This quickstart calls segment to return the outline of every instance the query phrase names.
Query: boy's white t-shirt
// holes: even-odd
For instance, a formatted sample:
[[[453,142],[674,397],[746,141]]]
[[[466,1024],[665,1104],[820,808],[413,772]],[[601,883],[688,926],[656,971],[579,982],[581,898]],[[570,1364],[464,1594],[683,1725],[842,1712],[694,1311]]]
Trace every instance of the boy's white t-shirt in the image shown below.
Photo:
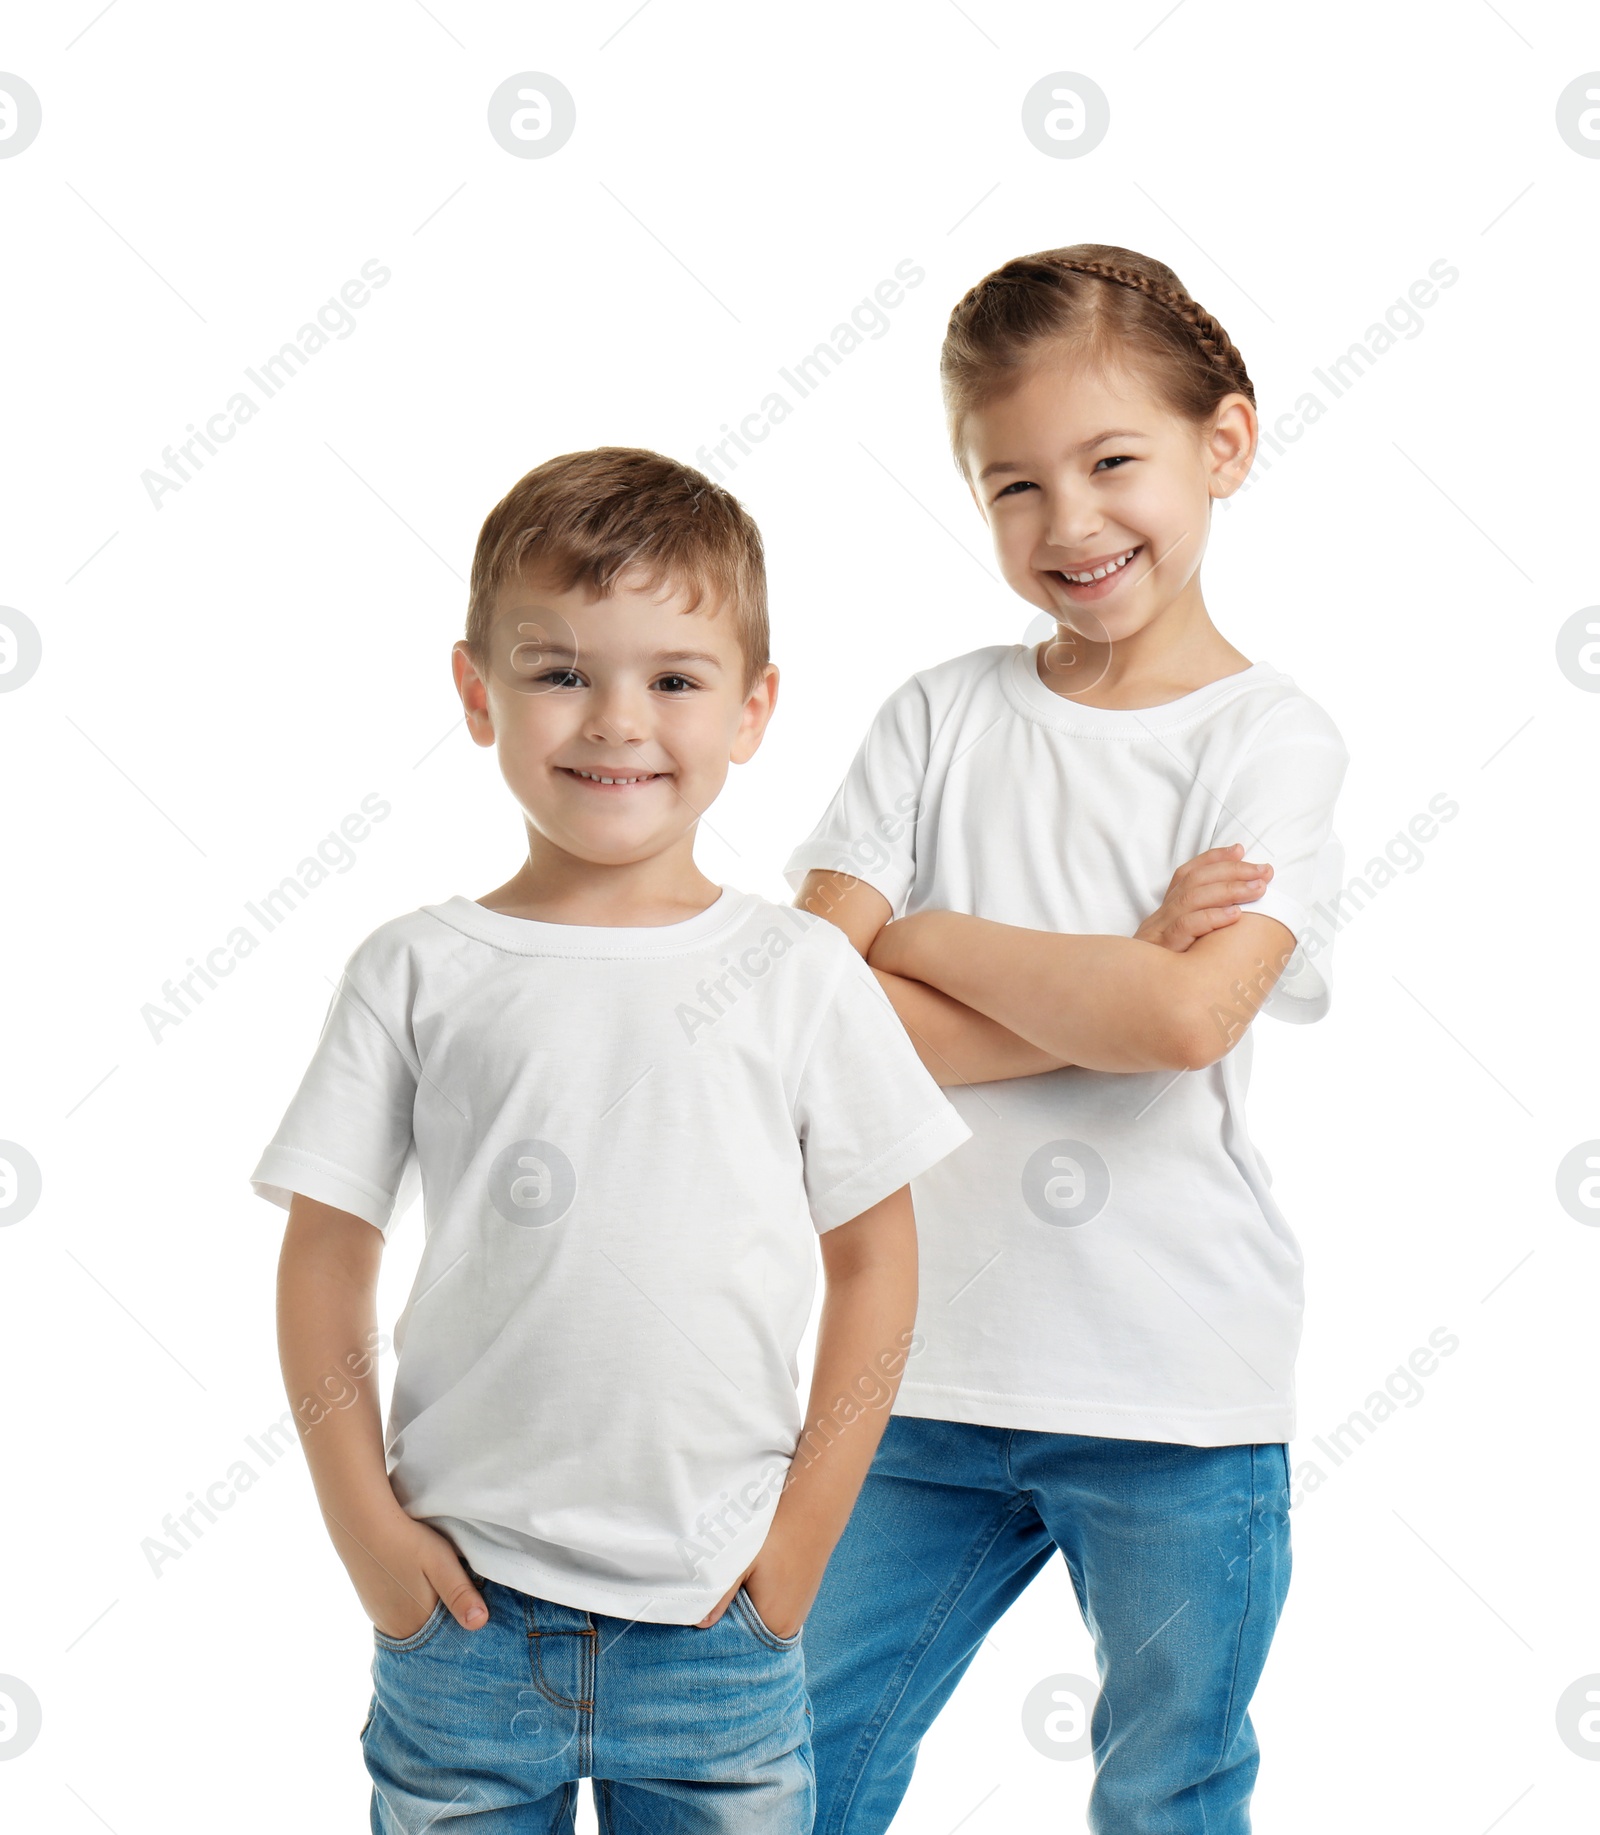
[[[1112,1074],[1077,1068],[945,1090],[972,1128],[971,1140],[912,1181],[920,1251],[919,1347],[907,1366],[894,1413],[1044,1431],[1204,1445],[1288,1440],[1294,1431],[1293,1371],[1302,1313],[1301,1254],[1245,1129],[1250,1032],[1231,1053],[1203,1071]],[[933,907],[1054,933],[1130,935],[1160,904],[1176,866],[1211,847],[1243,841],[1246,859],[1276,868],[1264,896],[1245,908],[1281,920],[1300,945],[1263,1009],[1289,1020],[1317,1019],[1326,1010],[1333,918],[1320,902],[1337,894],[1344,866],[1331,823],[1348,756],[1333,722],[1288,677],[1262,661],[1160,707],[1108,711],[1060,698],[1040,680],[1032,645],[987,646],[911,676],[882,706],[827,812],[784,869],[797,889],[810,869],[849,871],[879,889],[898,916]]]
[[[838,929],[818,917],[729,887],[701,914],[664,927],[584,927],[516,919],[460,895],[381,924],[350,956],[304,1079],[251,1177],[259,1194],[286,1208],[294,1191],[357,1215],[386,1234],[420,1188],[427,1235],[414,1285],[394,1334],[398,1360],[386,1440],[390,1481],[406,1511],[446,1533],[481,1574],[561,1604],[656,1623],[698,1622],[760,1551],[800,1434],[797,1356],[815,1290],[816,1235],[860,1215],[967,1138],[969,1130],[921,1064],[873,974]]]

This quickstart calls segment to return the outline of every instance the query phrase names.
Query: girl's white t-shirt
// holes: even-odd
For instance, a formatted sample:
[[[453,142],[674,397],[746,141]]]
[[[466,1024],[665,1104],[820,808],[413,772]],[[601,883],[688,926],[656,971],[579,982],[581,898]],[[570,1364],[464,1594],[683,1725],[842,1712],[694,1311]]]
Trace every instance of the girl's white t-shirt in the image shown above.
[[[662,927],[584,927],[517,919],[459,895],[382,924],[350,955],[307,1072],[251,1177],[256,1192],[285,1208],[297,1191],[389,1231],[420,1188],[426,1236],[414,1285],[393,1336],[398,1357],[386,1442],[390,1482],[406,1510],[447,1534],[480,1574],[565,1605],[659,1623],[698,1622],[760,1551],[800,1434],[797,1355],[815,1293],[816,1236],[860,1215],[968,1137],[969,1130],[921,1064],[873,974],[837,928],[810,914],[729,887],[692,919]],[[870,1380],[839,1405],[854,1419],[885,1393]]]
[[[1293,1369],[1302,1315],[1301,1254],[1246,1130],[1244,1104],[1251,1046],[1248,1030],[1238,1047],[1203,1071],[1114,1074],[1076,1068],[946,1090],[973,1138],[912,1181],[920,1248],[919,1347],[909,1363],[893,1412],[1015,1428],[1208,1446],[1287,1440],[1294,1431]],[[1262,1011],[1290,1020],[1315,1020],[1327,1009],[1332,925],[1315,908],[1339,890],[1344,862],[1331,823],[1348,756],[1332,720],[1287,677],[1264,661],[1155,708],[1105,710],[1063,699],[1041,682],[1032,645],[987,646],[911,676],[881,708],[824,817],[784,868],[796,889],[812,868],[851,872],[880,890],[898,916],[934,907],[1055,933],[1130,935],[1159,906],[1176,866],[1209,848],[1243,841],[1247,858],[1276,868],[1264,897],[1246,907],[1282,921],[1300,946]]]

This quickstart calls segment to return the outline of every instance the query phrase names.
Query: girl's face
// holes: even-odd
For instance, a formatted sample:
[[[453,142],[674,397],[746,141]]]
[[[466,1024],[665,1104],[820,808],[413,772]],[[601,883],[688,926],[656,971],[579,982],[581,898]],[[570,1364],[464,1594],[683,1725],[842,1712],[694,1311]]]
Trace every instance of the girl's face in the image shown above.
[[[1198,580],[1213,498],[1229,496],[1245,480],[1255,448],[1257,419],[1244,394],[1229,394],[1203,427],[1174,414],[1128,371],[1107,373],[1056,353],[1034,365],[1010,393],[968,417],[965,430],[967,476],[979,509],[989,523],[1002,574],[1018,595],[1094,643],[1124,642],[1176,605],[1202,611]]]

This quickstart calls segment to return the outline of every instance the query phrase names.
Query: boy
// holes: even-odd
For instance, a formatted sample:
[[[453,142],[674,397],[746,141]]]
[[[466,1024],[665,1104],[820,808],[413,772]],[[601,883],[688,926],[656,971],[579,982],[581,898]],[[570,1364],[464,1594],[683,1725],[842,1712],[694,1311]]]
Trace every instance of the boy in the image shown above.
[[[644,450],[609,448],[557,457],[524,476],[482,525],[454,672],[473,740],[491,747],[524,819],[526,860],[485,898],[455,896],[380,925],[351,955],[306,1076],[251,1178],[257,1192],[289,1210],[278,1284],[284,1376],[329,1532],[375,1629],[374,1698],[363,1733],[376,1835],[470,1817],[479,1832],[573,1829],[578,1778],[592,1776],[601,1829],[806,1835],[815,1803],[799,1629],[883,1429],[915,1318],[915,1236],[907,1182],[970,1135],[913,1050],[872,972],[833,924],[707,880],[692,857],[697,819],[759,744],[775,703],[760,534],[733,497],[693,470]],[[395,1336],[399,1358],[385,1445],[371,1357],[377,1267],[390,1226],[421,1186],[427,1243]],[[794,1384],[814,1285],[815,1233],[827,1282],[804,1434]],[[352,1406],[322,1407],[341,1370],[360,1378]]]

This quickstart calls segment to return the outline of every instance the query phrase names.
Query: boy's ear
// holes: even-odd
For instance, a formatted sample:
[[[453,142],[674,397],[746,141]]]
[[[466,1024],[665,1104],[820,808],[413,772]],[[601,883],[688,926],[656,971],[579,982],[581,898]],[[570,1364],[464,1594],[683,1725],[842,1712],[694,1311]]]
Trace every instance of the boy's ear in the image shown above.
[[[768,663],[760,679],[747,696],[730,754],[730,762],[740,764],[748,761],[758,749],[776,705],[779,682],[779,670],[775,664]]]
[[[487,686],[464,640],[459,640],[452,646],[452,668],[455,684],[462,702],[470,735],[478,746],[491,746],[495,743],[492,716],[488,707]]]

